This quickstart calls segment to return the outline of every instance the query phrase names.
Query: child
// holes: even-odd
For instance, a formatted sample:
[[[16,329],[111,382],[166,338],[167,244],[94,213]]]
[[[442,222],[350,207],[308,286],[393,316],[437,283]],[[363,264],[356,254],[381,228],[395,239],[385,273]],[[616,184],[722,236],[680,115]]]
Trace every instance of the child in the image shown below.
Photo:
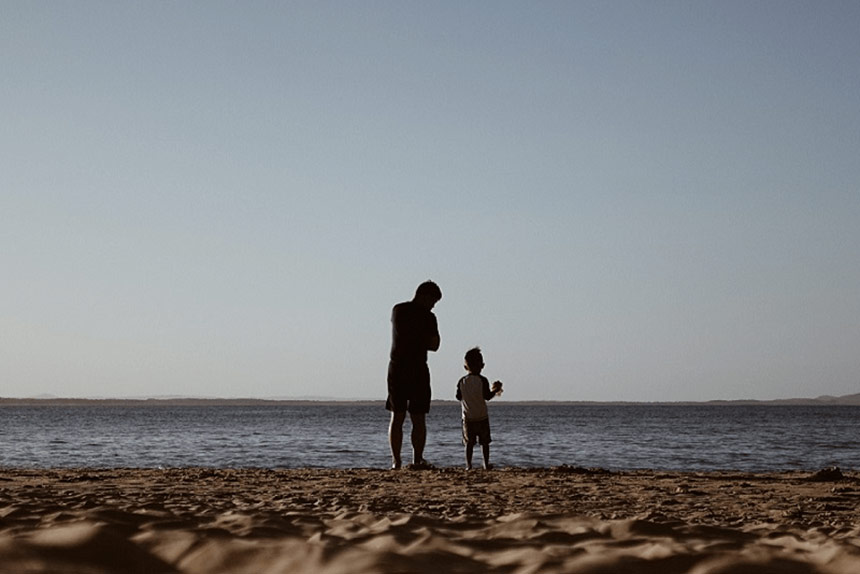
[[[488,379],[480,374],[485,364],[480,348],[476,347],[465,353],[465,367],[469,374],[460,379],[457,385],[456,398],[461,401],[463,424],[463,440],[465,447],[466,467],[471,471],[473,451],[476,440],[481,443],[483,456],[483,469],[491,468],[489,461],[489,447],[491,440],[490,428],[486,401],[502,393],[502,383],[498,381],[494,382],[491,390]]]

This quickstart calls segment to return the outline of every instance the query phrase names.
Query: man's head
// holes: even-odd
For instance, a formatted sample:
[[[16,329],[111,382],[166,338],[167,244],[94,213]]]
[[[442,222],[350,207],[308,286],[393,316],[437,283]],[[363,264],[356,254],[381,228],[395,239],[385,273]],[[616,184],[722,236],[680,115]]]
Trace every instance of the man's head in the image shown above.
[[[475,347],[466,352],[464,359],[465,361],[465,367],[471,374],[480,374],[484,366],[484,362],[482,353],[479,347]]]
[[[442,297],[441,291],[437,284],[428,280],[418,286],[413,301],[417,302],[428,309],[432,309],[435,305]]]

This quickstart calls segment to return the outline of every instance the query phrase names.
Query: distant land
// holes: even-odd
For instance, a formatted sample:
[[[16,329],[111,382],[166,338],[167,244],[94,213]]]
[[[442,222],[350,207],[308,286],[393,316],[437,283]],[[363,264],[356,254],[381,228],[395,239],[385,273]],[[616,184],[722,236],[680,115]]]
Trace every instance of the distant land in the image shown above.
[[[0,406],[223,406],[314,405],[377,404],[381,405],[385,402],[380,399],[341,399],[329,397],[267,398],[235,398],[181,397],[177,396],[140,398],[66,398],[42,395],[37,397],[25,398],[12,398],[0,397]],[[823,395],[816,398],[799,398],[764,400],[721,400],[699,401],[566,401],[542,400],[499,401],[498,405],[592,405],[596,406],[629,405],[703,405],[726,406],[760,405],[837,406],[860,406],[860,393],[848,395],[838,396]],[[454,400],[433,400],[434,404],[457,404]]]

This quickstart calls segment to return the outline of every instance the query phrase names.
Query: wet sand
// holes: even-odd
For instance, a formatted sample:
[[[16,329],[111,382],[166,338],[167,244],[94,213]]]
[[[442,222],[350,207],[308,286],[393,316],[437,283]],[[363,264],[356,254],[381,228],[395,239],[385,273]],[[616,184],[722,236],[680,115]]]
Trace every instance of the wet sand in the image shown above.
[[[740,574],[796,573],[857,574],[860,570],[860,475],[835,471],[764,474],[732,473],[617,472],[561,467],[550,469],[501,469],[492,471],[449,469],[418,471],[302,469],[281,471],[248,469],[155,469],[65,470],[0,469],[0,573],[126,573],[251,574],[307,572],[334,574],[417,572],[579,573]]]

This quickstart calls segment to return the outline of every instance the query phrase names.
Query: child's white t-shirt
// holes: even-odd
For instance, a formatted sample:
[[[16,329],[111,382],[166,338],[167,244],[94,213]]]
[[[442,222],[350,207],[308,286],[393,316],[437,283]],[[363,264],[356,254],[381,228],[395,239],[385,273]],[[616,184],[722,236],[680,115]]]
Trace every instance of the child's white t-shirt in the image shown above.
[[[461,378],[458,384],[458,389],[461,397],[462,413],[463,420],[470,421],[476,421],[483,420],[488,418],[488,412],[484,393],[485,389],[489,392],[489,380],[480,375],[470,374]]]

